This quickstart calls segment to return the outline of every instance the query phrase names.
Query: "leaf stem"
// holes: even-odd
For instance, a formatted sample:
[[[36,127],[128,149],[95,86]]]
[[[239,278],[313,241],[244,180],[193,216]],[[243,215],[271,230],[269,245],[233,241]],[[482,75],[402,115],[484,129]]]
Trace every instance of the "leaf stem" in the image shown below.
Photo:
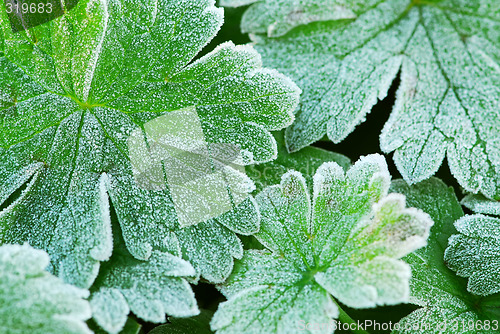
[[[348,315],[337,303],[337,306],[339,310],[339,321],[346,324],[356,324],[355,329],[350,329],[350,332],[356,334],[370,334],[370,333],[362,329],[359,329],[357,325],[357,322]]]

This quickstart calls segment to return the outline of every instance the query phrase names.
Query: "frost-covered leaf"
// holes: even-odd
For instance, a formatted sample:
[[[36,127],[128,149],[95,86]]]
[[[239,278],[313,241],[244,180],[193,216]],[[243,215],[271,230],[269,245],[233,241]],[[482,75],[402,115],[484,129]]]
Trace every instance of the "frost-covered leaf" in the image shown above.
[[[230,143],[239,147],[245,164],[266,162],[276,158],[276,143],[269,131],[281,129],[291,123],[300,91],[290,80],[274,71],[261,68],[260,56],[250,46],[235,46],[231,43],[223,44],[206,56],[191,62],[201,48],[210,41],[222,23],[222,10],[215,7],[213,0],[154,0],[148,1],[124,0],[80,0],[76,7],[61,17],[32,29],[13,34],[5,12],[1,11],[0,95],[0,205],[25,183],[27,187],[12,204],[0,213],[0,242],[21,243],[25,241],[38,248],[47,250],[51,257],[50,270],[67,281],[82,287],[89,287],[97,275],[100,261],[108,260],[112,250],[111,229],[109,221],[109,199],[115,208],[128,250],[137,260],[147,260],[156,252],[175,245],[205,278],[219,283],[231,272],[233,258],[242,256],[242,247],[235,233],[250,234],[258,230],[258,215],[252,198],[248,198],[221,217],[181,230],[169,189],[154,190],[137,187],[129,157],[127,140],[132,133],[154,119],[177,110],[196,110],[207,146]]]
[[[155,328],[147,334],[186,334],[190,333],[197,334],[211,334],[213,333],[210,328],[210,320],[213,315],[213,312],[206,310],[201,310],[200,314],[194,317],[188,318],[169,318],[169,323],[164,325],[159,326]]]
[[[278,156],[276,160],[263,164],[246,166],[246,170],[247,174],[254,182],[256,186],[256,192],[260,192],[264,187],[272,185],[279,184],[281,180],[281,176],[290,170],[299,171],[306,180],[308,187],[312,186],[312,177],[319,166],[325,162],[332,161],[336,162],[346,171],[351,164],[350,159],[343,155],[315,147],[307,147],[297,152],[289,153],[286,148],[282,132],[273,134],[278,144]]]
[[[489,199],[484,196],[479,194],[480,195],[469,194],[463,198],[461,202],[464,206],[477,213],[487,214],[500,216],[500,200],[497,201]]]
[[[435,223],[431,230],[427,246],[405,257],[405,261],[411,266],[412,272],[410,301],[421,307],[399,321],[400,329],[393,332],[400,334],[404,333],[413,334],[442,333],[448,334],[475,333],[497,333],[500,328],[499,317],[500,295],[494,295],[487,297],[478,297],[467,292],[465,282],[446,266],[443,259],[449,236],[456,232],[453,222],[463,216],[463,212],[452,188],[448,188],[443,182],[435,178],[431,179],[410,187],[402,180],[394,181],[391,187],[392,191],[404,194],[409,205],[419,208],[430,214]],[[489,322],[490,326],[482,332],[480,326]]]
[[[407,300],[409,292],[408,282],[411,275],[409,266],[397,259],[425,245],[432,221],[424,212],[411,208],[405,208],[404,196],[395,194],[387,195],[391,179],[384,158],[378,154],[362,158],[346,172],[336,163],[332,162],[321,165],[314,176],[312,201],[304,179],[300,172],[292,171],[285,174],[280,185],[265,188],[256,198],[262,215],[261,229],[255,236],[265,246],[266,250],[247,250],[227,282],[220,287],[229,300],[220,305],[211,323],[213,329],[220,333],[282,333],[315,332],[302,329],[299,322],[310,323],[333,324],[333,320],[340,313],[331,295],[348,306],[359,308],[388,304],[396,304]]]
[[[481,215],[468,215],[455,222],[455,226],[460,234],[452,235],[449,240],[449,245],[445,253],[445,261],[450,268],[458,273],[457,275],[469,278],[467,289],[472,293],[479,295],[488,295],[500,292],[500,219]]]
[[[500,199],[500,115],[500,3],[496,0],[445,0],[439,1],[393,0],[344,1],[340,0],[261,0],[251,5],[242,19],[242,30],[250,32],[266,64],[287,74],[302,88],[303,92],[295,123],[286,130],[288,149],[295,151],[322,138],[326,132],[334,143],[342,141],[365,117],[377,101],[385,97],[392,82],[400,71],[401,81],[393,111],[381,134],[381,149],[386,152],[395,151],[394,158],[399,171],[408,182],[415,183],[428,178],[436,172],[446,155],[453,174],[464,188],[473,193],[480,192],[489,198]]]
[[[121,332],[126,324],[130,312],[147,322],[160,323],[165,322],[166,314],[181,317],[196,316],[199,312],[194,294],[186,279],[196,277],[196,271],[187,261],[181,259],[179,250],[171,249],[167,252],[154,250],[147,261],[137,260],[129,254],[120,235],[118,226],[114,224],[114,248],[113,255],[109,261],[102,263],[100,273],[92,287],[90,302],[92,308],[93,318],[97,324],[107,332],[113,334]]]
[[[49,256],[43,251],[34,249],[27,245],[2,245],[0,249],[0,332],[6,334],[92,334],[84,322],[92,316],[89,304],[84,298],[88,297],[88,291],[67,284],[52,275],[45,270],[49,262]]]

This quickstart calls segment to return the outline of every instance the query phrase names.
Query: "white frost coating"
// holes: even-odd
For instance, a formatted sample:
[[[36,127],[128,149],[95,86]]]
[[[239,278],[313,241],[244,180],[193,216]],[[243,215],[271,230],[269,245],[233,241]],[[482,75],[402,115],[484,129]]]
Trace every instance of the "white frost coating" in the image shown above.
[[[98,324],[107,332],[111,334],[117,334],[122,330],[130,312],[127,301],[125,299],[118,289],[110,288],[101,288],[99,291],[93,294],[90,303],[92,310],[93,317]]]
[[[100,261],[104,261],[108,260],[111,255],[113,246],[110,211],[109,198],[107,192],[106,185],[108,181],[107,175],[104,172],[99,179],[99,196],[100,198],[99,203],[101,222],[102,225],[100,229],[103,232],[105,241],[90,250],[90,255],[95,259]]]
[[[390,235],[389,245],[390,251],[395,257],[402,257],[414,251],[427,245],[427,240],[430,234],[430,230],[434,223],[428,214],[416,208],[406,208],[406,203],[405,196],[401,194],[397,194],[393,193],[388,195],[379,202],[374,204],[373,209],[375,213],[375,218],[376,224],[385,219],[386,215],[392,218],[399,218],[396,222],[383,229],[378,233]],[[391,217],[391,213],[398,215]]]
[[[408,301],[410,293],[409,283],[411,276],[410,266],[402,261],[398,261],[384,256],[379,256],[373,260],[362,264],[358,267],[333,267],[324,272],[320,272],[315,275],[315,280],[335,297],[350,307],[357,308],[372,308],[382,305],[393,305]]]
[[[477,323],[481,319],[497,319],[495,307],[490,308],[488,298],[478,302],[478,296],[468,293],[461,279],[445,266],[451,262],[444,256],[447,239],[454,230],[452,226],[455,221],[463,217],[463,212],[453,190],[438,179],[432,178],[411,187],[401,179],[392,183],[392,190],[406,194],[407,202],[424,210],[430,214],[435,223],[433,227],[426,247],[406,256],[405,261],[412,267],[411,296],[410,301],[421,307],[411,313],[399,322],[401,330],[396,330],[393,334],[423,334],[443,332],[441,325],[452,320],[458,323]],[[456,262],[463,263],[466,268],[474,268],[468,261],[465,253],[458,251]],[[461,328],[449,327],[445,333],[456,334],[466,334],[471,332],[470,328]],[[482,252],[475,251],[471,258],[478,259],[477,255]],[[428,328],[415,327],[424,323],[429,324]],[[477,240],[485,246],[487,245],[483,240]],[[483,331],[492,334],[497,331]],[[441,329],[429,331],[429,328]]]
[[[270,37],[283,36],[295,27],[318,21],[331,21],[345,19],[354,19],[360,6],[366,5],[360,1],[326,0],[319,2],[315,0],[266,0],[255,3],[243,14],[241,26],[243,32],[262,33]],[[238,6],[250,4],[250,1],[231,1],[226,3],[229,6]]]
[[[248,5],[257,2],[261,0],[220,0],[220,5],[226,7],[236,7]]]
[[[0,212],[0,218],[1,220],[2,216],[6,216],[10,214],[13,209],[15,208],[17,204],[23,201],[24,197],[28,195],[32,187],[33,187],[37,180],[37,178],[40,172],[40,171],[36,172],[24,190],[19,197],[6,208]],[[0,225],[0,232],[3,232],[2,229],[3,226]]]

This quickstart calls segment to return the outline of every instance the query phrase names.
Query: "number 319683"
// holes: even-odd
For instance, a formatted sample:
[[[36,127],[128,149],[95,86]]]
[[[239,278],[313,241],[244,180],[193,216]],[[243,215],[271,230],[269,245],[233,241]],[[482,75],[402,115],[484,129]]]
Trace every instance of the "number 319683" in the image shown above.
[[[52,13],[53,8],[52,7],[52,3],[14,3],[8,2],[6,5],[6,9],[7,13],[21,13],[25,14],[29,13],[33,14],[37,13],[41,14],[45,13],[49,14]]]

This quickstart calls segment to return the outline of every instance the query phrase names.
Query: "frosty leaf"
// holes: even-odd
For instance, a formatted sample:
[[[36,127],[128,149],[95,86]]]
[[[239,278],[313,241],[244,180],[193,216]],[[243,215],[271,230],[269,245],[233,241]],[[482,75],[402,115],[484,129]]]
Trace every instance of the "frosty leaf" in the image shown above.
[[[205,310],[201,310],[200,314],[194,317],[188,318],[169,318],[169,323],[164,325],[159,326],[155,328],[147,334],[185,334],[189,333],[202,334],[210,334],[214,333],[210,329],[210,320],[213,314],[213,312]]]
[[[306,180],[308,186],[312,186],[312,177],[319,166],[323,163],[329,161],[333,161],[337,163],[346,171],[350,165],[350,159],[343,155],[315,147],[307,147],[297,152],[289,153],[286,148],[282,132],[273,134],[278,144],[278,156],[276,160],[263,164],[246,166],[247,175],[255,182],[257,192],[261,191],[264,187],[280,183],[281,176],[290,170],[295,170],[300,172]]]
[[[455,226],[460,234],[452,235],[449,240],[449,245],[445,253],[445,260],[447,264],[452,270],[456,271],[458,275],[469,279],[467,289],[472,293],[479,295],[488,295],[500,292],[500,219],[495,218],[482,215],[468,215],[455,222]]]
[[[427,246],[405,257],[405,261],[411,266],[413,276],[410,282],[411,292],[410,301],[421,307],[402,319],[399,323],[400,328],[393,333],[423,334],[430,333],[444,333],[448,334],[467,333],[477,333],[478,327],[474,327],[480,321],[490,321],[490,328],[480,333],[497,333],[493,321],[499,318],[498,310],[500,305],[500,294],[487,297],[478,297],[467,292],[464,280],[456,276],[445,264],[443,258],[449,236],[456,232],[453,225],[454,221],[464,215],[452,188],[448,188],[443,182],[437,179],[432,178],[411,187],[401,180],[393,182],[392,191],[404,194],[408,204],[421,209],[429,213],[435,223],[431,230]]]
[[[165,314],[180,316],[191,316],[198,313],[196,301],[189,285],[183,277],[195,275],[195,271],[189,263],[170,254],[154,251],[147,262],[140,261],[128,256],[113,256],[110,261],[104,264],[102,271],[95,284],[99,289],[92,295],[91,304],[95,321],[109,333],[118,333],[123,327],[130,311],[143,320],[150,322],[165,322]]]
[[[500,216],[500,201],[491,200],[479,194],[479,195],[470,194],[463,198],[461,202],[464,206],[477,213],[480,213]]]
[[[102,263],[100,273],[92,287],[92,293],[90,301],[95,322],[108,333],[119,333],[125,326],[130,312],[147,322],[160,323],[165,321],[165,314],[183,317],[192,316],[199,313],[196,300],[189,284],[185,278],[193,278],[196,274],[194,268],[186,261],[179,258],[180,251],[174,247],[167,252],[154,250],[147,261],[141,261],[133,258],[127,250],[121,237],[119,226],[113,223],[114,231],[114,253],[110,260]]]
[[[60,279],[50,274],[44,270],[49,263],[49,257],[45,252],[34,249],[27,245],[2,245],[0,249],[0,332],[7,334],[23,333],[38,334],[92,334],[84,322],[91,317],[90,306],[84,298],[88,297],[88,291],[63,283]]]
[[[262,215],[261,230],[254,236],[268,249],[264,250],[248,250],[227,281],[221,288],[229,300],[221,304],[210,325],[219,333],[289,333],[304,332],[299,323],[317,323],[333,325],[333,319],[339,316],[339,311],[331,296],[352,307],[372,307],[385,304],[396,304],[408,300],[408,282],[411,275],[408,265],[397,259],[424,245],[432,222],[426,214],[415,209],[405,207],[403,195],[388,194],[390,178],[385,161],[379,154],[361,158],[347,173],[337,164],[332,162],[321,165],[314,176],[312,201],[303,176],[294,170],[283,175],[281,184],[265,188],[256,198]]]
[[[446,155],[452,173],[463,187],[473,193],[480,192],[489,198],[500,199],[500,143],[499,139],[500,117],[498,113],[500,96],[500,3],[496,0],[444,0],[440,1],[396,0],[345,1],[339,0],[261,0],[250,6],[243,18],[242,30],[250,32],[266,64],[290,76],[302,88],[303,93],[294,124],[286,130],[288,150],[296,151],[322,138],[326,132],[334,143],[342,141],[365,117],[377,101],[385,97],[392,82],[400,71],[401,81],[393,111],[381,134],[381,149],[386,152],[395,151],[394,158],[399,171],[408,182],[415,183],[432,176],[438,169]],[[343,10],[331,9],[338,4]]]
[[[129,157],[127,139],[133,132],[152,120],[174,111],[189,108],[197,112],[207,144],[231,143],[238,146],[246,164],[270,161],[276,157],[276,144],[269,131],[284,128],[292,122],[299,91],[291,81],[273,70],[262,69],[259,55],[249,46],[242,47],[227,43],[202,58],[191,62],[200,49],[214,36],[222,23],[222,10],[215,7],[213,0],[104,1],[98,0],[81,0],[73,10],[50,22],[13,35],[5,11],[0,14],[1,57],[0,94],[0,205],[25,183],[26,188],[14,203],[0,213],[0,242],[20,243],[27,241],[35,247],[47,250],[52,258],[50,270],[67,281],[82,287],[89,287],[98,273],[99,262],[109,259],[112,249],[111,230],[109,220],[109,199],[114,205],[128,250],[137,260],[144,260],[174,244],[208,280],[221,281],[231,272],[233,258],[242,256],[242,247],[234,232],[250,234],[258,230],[258,215],[252,198],[247,199],[221,217],[181,230],[169,190],[142,189],[136,185]]]

